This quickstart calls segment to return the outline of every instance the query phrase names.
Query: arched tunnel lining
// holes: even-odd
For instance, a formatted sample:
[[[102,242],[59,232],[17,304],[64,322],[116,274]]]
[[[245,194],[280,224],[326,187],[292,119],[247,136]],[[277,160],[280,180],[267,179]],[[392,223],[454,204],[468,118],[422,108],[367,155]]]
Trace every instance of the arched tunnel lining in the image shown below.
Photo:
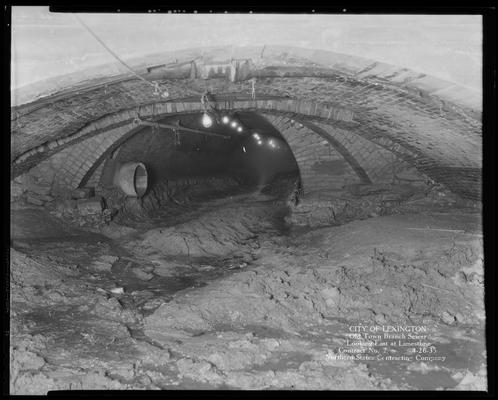
[[[301,172],[306,171],[306,178],[310,181],[304,181],[304,187],[313,192],[313,181],[323,185],[327,184],[327,180],[323,181],[312,167],[321,162],[323,166],[330,165],[330,174],[335,169],[346,169],[350,171],[348,179],[336,183],[332,187],[339,187],[345,184],[352,183],[359,179],[361,183],[371,183],[371,179],[355,157],[365,162],[365,156],[376,159],[374,163],[366,163],[370,170],[369,172],[378,183],[380,177],[382,182],[388,181],[392,179],[385,169],[389,167],[390,163],[396,162],[397,158],[393,156],[386,150],[360,137],[352,138],[346,141],[347,137],[353,135],[348,132],[327,126],[328,134],[322,128],[312,124],[312,130],[289,117],[283,116],[277,117],[271,114],[261,114],[279,130],[283,132],[285,140],[290,144],[291,148],[298,160]],[[84,186],[100,163],[104,161],[110,153],[120,146],[131,137],[140,133],[141,129],[134,129],[129,132],[117,131],[116,136],[121,135],[88,169],[80,182],[80,186]],[[94,143],[94,148],[102,151],[103,146],[99,145],[101,138],[95,137],[87,140]],[[314,163],[310,165],[310,157],[314,159]],[[93,156],[99,152],[89,151]],[[337,138],[331,135],[335,130]],[[92,162],[86,162],[82,165],[88,165]],[[75,176],[81,176],[80,170]],[[397,164],[404,163],[398,159]],[[105,137],[104,132],[100,136]],[[311,124],[303,121],[307,125]]]
[[[104,118],[85,127],[75,136],[80,137],[86,134],[99,135],[99,147],[80,145],[79,151],[82,156],[78,156],[79,160],[68,160],[64,168],[68,174],[62,178],[62,184],[71,187],[79,186],[85,177],[85,169],[92,168],[95,156],[101,156],[112,143],[126,134],[132,134],[139,131],[142,127],[134,127],[129,118],[133,115],[130,110],[110,118]],[[288,110],[303,113],[307,115],[319,115],[336,120],[351,121],[352,115],[347,110],[331,107],[325,107],[309,102],[290,100],[259,100],[255,101],[236,101],[226,102],[219,105],[221,109],[251,108],[254,106],[272,110]],[[187,109],[195,109],[200,106],[196,103],[161,103],[142,107],[139,112],[143,115],[156,115],[155,119],[161,118],[161,110],[165,111],[166,115],[174,111],[182,113]],[[64,152],[54,157],[64,157]]]
[[[372,182],[369,174],[377,181],[385,182],[391,179],[386,170],[390,163],[404,163],[383,148],[346,130],[328,125],[321,126],[305,121],[301,121],[306,125],[300,124],[298,115],[295,121],[291,116],[274,114],[263,111],[262,115],[281,132],[293,151],[300,168],[305,190],[313,192],[315,184],[327,185],[327,180],[323,181],[311,164],[310,157],[314,159],[312,164],[333,162],[334,159],[344,161],[348,164],[345,168],[353,171],[348,178],[330,186],[336,187],[355,182],[358,178],[363,184]],[[118,147],[143,130],[143,126],[130,128],[130,124],[109,130],[85,140],[60,153],[56,154],[53,158],[65,164],[55,178],[62,187],[83,187],[91,178],[94,183],[98,181],[92,175],[102,162]],[[360,164],[367,164],[370,170],[368,174]],[[80,161],[70,159],[72,153],[78,156]],[[340,154],[330,158],[332,152]],[[369,163],[367,158],[373,159]],[[103,172],[101,167],[98,172]]]
[[[264,76],[257,84],[257,101],[251,97],[251,82],[243,78],[255,67],[245,62],[235,64],[232,71],[240,80],[230,81],[210,74],[217,71],[212,64],[195,63],[187,67],[191,74],[182,78],[178,75],[163,81],[174,101],[151,102],[150,94],[143,82],[135,79],[123,79],[113,80],[104,86],[92,85],[79,96],[70,90],[53,96],[54,101],[46,104],[44,98],[13,109],[13,175],[19,174],[19,169],[34,165],[42,159],[45,152],[51,154],[87,135],[97,134],[113,127],[118,128],[127,118],[130,123],[137,111],[147,117],[165,113],[181,113],[201,109],[197,96],[184,98],[186,91],[205,89],[204,77],[216,93],[217,107],[224,109],[253,109],[285,112],[313,118],[313,123],[322,122],[328,125],[344,122],[346,130],[376,143],[387,149],[401,146],[405,159],[426,175],[466,198],[480,200],[481,187],[479,142],[475,140],[480,133],[479,112],[473,109],[473,100],[453,84],[403,68],[357,57],[338,54],[332,52],[276,46],[265,46],[265,61],[277,67],[290,62],[294,66],[282,76]],[[261,52],[256,46],[236,50],[243,59],[252,59]],[[316,71],[301,63],[306,60],[327,67]],[[126,110],[129,106],[130,102],[137,104],[139,109]],[[65,107],[66,101],[71,103],[70,110]],[[37,125],[31,127],[36,114]]]
[[[410,158],[417,167],[435,180],[446,184],[449,188],[466,197],[475,199],[480,198],[480,186],[479,173],[476,168],[460,167],[458,171],[442,165],[438,162],[424,157],[419,151]],[[342,127],[341,114],[335,112],[331,113],[313,103],[294,101],[281,102],[272,100],[259,100],[252,102],[233,102],[229,104],[221,104],[222,108],[239,106],[250,107],[255,105],[266,108],[267,112],[278,113],[286,113],[286,110],[291,116],[298,111],[307,115],[317,115],[321,118],[333,116],[336,121],[326,120],[327,125],[338,125]],[[108,135],[102,135],[104,147],[123,134],[128,130],[135,129],[130,123],[125,128],[127,114],[123,114],[124,120],[120,123],[114,118],[109,120],[110,125],[105,129],[105,121],[98,121],[97,131],[108,132]],[[388,141],[392,140],[389,135],[372,135],[372,131],[365,133],[363,129],[358,129],[356,124],[349,126],[346,121],[344,128],[357,134],[363,135],[372,141]],[[141,113],[150,114],[159,113],[159,106],[171,110],[184,110],[196,105],[192,103],[180,103],[174,107],[170,105],[159,105],[152,107],[146,106],[141,109]],[[471,177],[462,184],[456,172],[460,172]],[[89,134],[94,130],[90,125],[82,130],[78,135]],[[68,169],[72,169],[75,174],[80,174],[80,166],[70,165]],[[75,185],[75,179],[80,181],[84,176],[78,176],[71,182],[65,184]],[[396,143],[403,145],[396,138]],[[98,154],[104,153],[99,150]]]

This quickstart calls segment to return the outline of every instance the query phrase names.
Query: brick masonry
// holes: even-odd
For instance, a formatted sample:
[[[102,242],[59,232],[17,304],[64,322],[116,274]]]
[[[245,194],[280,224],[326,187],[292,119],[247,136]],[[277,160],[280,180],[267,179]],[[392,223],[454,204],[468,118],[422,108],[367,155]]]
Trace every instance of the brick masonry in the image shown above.
[[[366,172],[372,183],[392,183],[395,179],[396,174],[402,171],[413,169],[409,164],[392,152],[357,134],[346,130],[329,126],[325,124],[317,123],[316,125],[324,130],[339,143],[346,148],[351,155],[356,161]]]
[[[316,123],[312,126],[318,127],[346,149],[348,156],[339,153],[330,141],[287,115],[273,115],[265,112],[263,115],[280,131],[292,149],[300,170],[305,191],[309,195],[341,189],[345,186],[354,183],[393,183],[398,172],[415,170],[395,152],[416,157],[408,151],[385,138],[381,139],[382,146],[355,133],[323,123]],[[35,174],[49,163],[55,172],[53,182],[54,192],[77,188],[81,185],[94,186],[99,182],[103,169],[102,157],[113,149],[117,143],[130,133],[134,126],[129,123],[120,127],[108,130],[75,144],[56,154],[33,170]],[[352,166],[355,162],[367,176],[370,182],[365,182]],[[98,160],[100,162],[96,170],[94,166]],[[90,176],[87,176],[91,169],[95,169]]]
[[[421,180],[426,179],[404,160],[390,151],[360,136],[345,130],[319,123],[311,124],[311,128],[285,116],[276,117],[268,114],[263,115],[280,131],[293,151],[300,170],[304,191],[308,196],[321,192],[331,190],[341,190],[346,186],[353,183],[395,183],[398,174],[408,172],[415,176],[419,175]],[[341,154],[337,149],[337,143],[345,149]],[[321,129],[320,133],[314,132],[313,127]],[[367,179],[363,178],[364,173]]]
[[[14,158],[14,169],[18,168],[36,155],[47,156],[68,144],[73,144],[83,139],[87,136],[94,135],[132,122],[138,114],[142,118],[153,118],[158,119],[165,116],[180,113],[189,113],[201,111],[202,107],[198,100],[191,101],[163,102],[148,104],[133,109],[129,109],[112,114],[93,121],[71,134],[66,134],[64,138],[54,139],[37,146]],[[353,122],[353,112],[332,106],[327,107],[310,101],[277,98],[273,97],[269,99],[253,100],[238,100],[218,101],[216,107],[221,110],[247,109],[252,110],[266,109],[278,112],[297,113],[326,120],[332,120],[348,122]]]
[[[269,77],[256,80],[256,101],[250,100],[251,85],[248,81],[232,82],[222,79],[167,79],[159,83],[171,93],[167,102],[153,96],[148,85],[136,79],[117,80],[101,85],[95,84],[89,89],[68,90],[12,109],[12,177],[25,172],[48,157],[61,153],[55,159],[67,157],[65,171],[58,180],[72,186],[83,176],[97,153],[103,154],[113,140],[108,134],[120,129],[131,129],[131,122],[137,111],[147,117],[196,111],[200,109],[199,97],[206,87],[220,99],[224,96],[229,99],[217,102],[220,109],[253,109],[279,116],[303,118],[319,126],[341,143],[364,170],[372,181],[385,180],[392,165],[402,166],[401,159],[463,196],[480,199],[482,156],[482,140],[479,110],[469,106],[465,99],[465,91],[430,77],[412,74],[363,59],[330,55],[326,52],[300,51],[296,61],[292,61],[291,53],[285,53],[289,63],[305,64],[306,60],[325,65],[333,72],[324,77]],[[344,170],[342,178],[328,176],[327,181],[333,188],[359,176],[344,157],[330,150],[330,146],[318,144],[324,139],[303,131],[300,138],[308,141],[313,151],[303,149],[295,152],[311,188],[328,164],[333,171]],[[276,48],[265,50],[265,61],[267,66],[282,64],[282,52]],[[79,142],[92,143],[90,136],[101,137],[102,145],[84,146]],[[397,146],[395,156],[386,153]],[[289,132],[287,136],[299,136]]]
[[[299,124],[288,117],[284,116],[275,116],[268,114],[263,114],[267,120],[273,124],[281,133],[286,140],[293,152],[300,171],[301,179],[304,190],[308,195],[323,189],[332,190],[337,190],[348,184],[360,181],[359,177],[343,157],[322,138],[311,130]]]
[[[29,174],[34,175],[38,175],[43,174],[49,178],[52,184],[52,194],[59,194],[78,187],[86,173],[94,165],[95,161],[107,151],[113,143],[129,132],[131,126],[123,126],[82,141],[61,151],[30,170]],[[92,181],[97,182],[98,178],[96,174]],[[43,171],[51,171],[49,173]]]

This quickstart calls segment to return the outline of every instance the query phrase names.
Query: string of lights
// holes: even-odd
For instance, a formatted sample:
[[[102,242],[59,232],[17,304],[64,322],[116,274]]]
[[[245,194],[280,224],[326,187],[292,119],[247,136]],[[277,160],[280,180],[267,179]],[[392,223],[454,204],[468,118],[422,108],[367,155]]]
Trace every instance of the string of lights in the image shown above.
[[[201,97],[201,102],[203,113],[201,120],[202,125],[206,128],[211,128],[215,120],[218,124],[220,121],[219,114],[214,106],[212,105],[209,92],[206,91]],[[243,132],[244,128],[238,119],[233,116],[223,115],[221,118],[221,123],[229,126],[234,129],[239,133]]]
[[[280,145],[278,144],[278,140],[270,137],[270,138],[267,139],[266,142],[270,148],[275,149],[280,149]],[[264,142],[263,138],[259,133],[255,132],[252,135],[252,136],[255,140],[257,144],[257,145],[262,146]]]

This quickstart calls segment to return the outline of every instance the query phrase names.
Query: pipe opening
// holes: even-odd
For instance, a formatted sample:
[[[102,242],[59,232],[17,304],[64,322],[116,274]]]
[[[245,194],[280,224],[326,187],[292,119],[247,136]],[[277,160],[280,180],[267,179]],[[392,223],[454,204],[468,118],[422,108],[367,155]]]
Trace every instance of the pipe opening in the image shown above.
[[[115,173],[114,184],[120,188],[126,195],[133,197],[141,197],[146,193],[148,186],[148,175],[146,167],[142,162],[131,162],[120,165]]]
[[[144,165],[140,163],[136,166],[134,176],[134,187],[138,197],[141,197],[146,193],[148,185],[148,176],[147,171]]]

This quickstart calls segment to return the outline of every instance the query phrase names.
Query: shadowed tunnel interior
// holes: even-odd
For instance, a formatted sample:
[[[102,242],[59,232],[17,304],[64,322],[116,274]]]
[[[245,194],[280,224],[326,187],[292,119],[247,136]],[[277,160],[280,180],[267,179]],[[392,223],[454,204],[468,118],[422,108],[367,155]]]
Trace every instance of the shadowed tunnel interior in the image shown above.
[[[61,16],[59,23],[73,43],[96,45],[86,58],[49,47],[51,56],[35,61],[49,65],[50,57],[81,64],[79,69],[17,87],[12,92],[11,124],[10,389],[15,394],[40,394],[59,389],[271,389],[392,390],[423,389],[486,390],[486,364],[481,199],[482,144],[480,96],[471,88],[409,67],[353,54],[348,54],[283,45],[198,47],[195,40],[182,49],[125,58],[133,73],[118,63],[91,64],[104,49],[79,25],[75,28]],[[19,16],[15,46],[20,77],[29,66],[22,45],[38,54],[26,41],[33,24]],[[113,42],[104,32],[114,32],[116,47],[123,23],[101,27],[102,41]],[[433,31],[442,36],[459,24],[438,24]],[[466,66],[461,52],[453,40],[449,51]],[[369,30],[360,23],[362,42],[368,47]],[[394,43],[414,43],[401,34]],[[295,22],[303,33],[315,28]],[[50,12],[41,25],[55,23]],[[97,18],[86,21],[97,31]],[[374,38],[386,27],[370,31]],[[340,35],[327,29],[323,35]],[[262,19],[261,30],[269,29]]]
[[[202,126],[202,114],[193,114],[159,120],[159,123],[179,122],[183,126],[227,136],[225,138],[214,139],[201,133],[181,132],[178,137],[172,129],[146,127],[137,133],[120,146],[118,155],[113,158],[114,162],[121,163],[137,160],[146,161],[151,186],[164,180],[193,176],[202,176],[232,174],[237,176],[248,184],[266,185],[278,174],[289,173],[298,173],[298,168],[291,150],[282,136],[269,122],[255,112],[236,112],[224,115],[227,119],[227,123],[219,122],[207,129]],[[240,132],[230,126],[234,120],[244,130]]]
[[[281,201],[291,194],[294,185],[299,185],[299,169],[291,149],[285,139],[273,125],[262,116],[254,112],[225,112],[207,128],[202,125],[202,113],[187,114],[180,116],[159,119],[155,127],[146,126],[107,149],[108,157],[96,162],[81,181],[80,188],[89,185],[90,180],[98,183],[98,187],[105,195],[108,209],[114,207],[119,214],[118,218],[121,223],[133,223],[125,219],[136,212],[138,219],[143,219],[144,215],[155,216],[162,211],[158,209],[167,207],[170,214],[179,202],[175,196],[163,196],[173,182],[189,182],[194,178],[195,182],[185,189],[183,194],[185,202],[192,203],[194,199],[186,194],[192,190],[198,190],[195,202],[199,203],[205,200],[205,196],[221,196],[226,195],[223,188],[229,189],[230,194],[268,188],[277,181],[282,182],[279,188]],[[116,176],[124,166],[139,163],[145,166],[147,177],[147,188],[144,194],[126,200],[122,208],[122,190],[117,190]],[[177,125],[197,131],[185,131],[169,128],[170,125]],[[209,178],[222,183],[222,189],[217,194],[216,183],[210,184]],[[101,171],[97,178],[92,176],[100,166]],[[123,213],[128,216],[121,218]]]

